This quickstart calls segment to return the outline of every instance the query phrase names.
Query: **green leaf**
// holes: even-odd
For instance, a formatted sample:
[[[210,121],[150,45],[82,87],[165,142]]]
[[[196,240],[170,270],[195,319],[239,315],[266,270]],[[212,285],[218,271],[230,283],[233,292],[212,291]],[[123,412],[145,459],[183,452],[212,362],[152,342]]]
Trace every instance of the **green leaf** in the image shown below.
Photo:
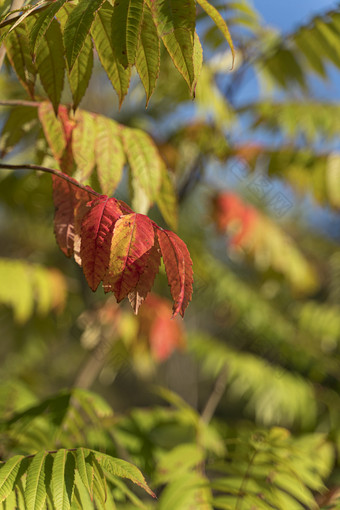
[[[47,102],[42,102],[39,106],[38,112],[39,118],[43,128],[44,134],[56,160],[60,160],[66,148],[66,141],[64,132],[62,124],[59,118],[55,116],[51,104]]]
[[[120,107],[128,91],[130,80],[131,71],[130,67],[126,68],[120,63],[116,56],[115,49],[111,40],[111,20],[113,13],[113,8],[107,0],[98,13],[92,26],[91,32],[101,63],[107,74],[119,98]]]
[[[44,466],[47,453],[46,451],[39,451],[34,457],[31,462],[27,472],[27,476],[25,494],[25,498],[27,510],[41,510],[44,506],[46,497],[45,476]]]
[[[93,467],[90,461],[91,459],[91,451],[87,449],[83,448],[78,448],[76,454],[76,461],[77,469],[81,479],[91,498],[92,501],[93,497],[93,482],[94,474]]]
[[[69,73],[69,81],[73,99],[73,109],[76,110],[80,103],[86,91],[92,74],[93,64],[93,44],[90,35],[88,35],[85,40],[84,44],[72,69]]]
[[[121,131],[121,134],[126,154],[131,169],[132,181],[136,180],[138,184],[145,192],[150,201],[154,201],[157,197],[161,181],[161,167],[162,161],[155,145],[151,138],[144,131],[137,129],[133,129],[124,127]]]
[[[54,18],[46,31],[44,38],[44,44],[39,45],[36,56],[36,63],[37,67],[43,87],[49,98],[53,106],[55,114],[57,114],[64,82],[65,66],[63,41],[59,23]]]
[[[127,478],[137,485],[141,487],[149,494],[153,497],[155,497],[154,493],[151,490],[148,486],[142,474],[138,468],[132,464],[126,461],[103,454],[97,452],[93,452],[97,460],[102,468],[107,471],[111,474],[118,477],[123,478]]]
[[[36,74],[36,70],[30,50],[30,46],[28,36],[28,29],[26,21],[24,21],[14,30],[7,36],[5,43],[8,58],[21,83],[33,99],[34,97],[34,93]]]
[[[26,23],[26,18],[35,10],[39,7],[43,5],[48,3],[48,0],[39,0],[36,4],[32,6],[28,6],[20,8],[21,9],[11,10],[9,14],[18,13],[22,13],[16,20],[15,17],[7,29],[5,29],[0,37],[0,43],[5,39],[7,35],[17,28],[17,27]]]
[[[56,0],[45,10],[39,12],[39,15],[36,15],[36,21],[32,27],[30,34],[30,40],[31,46],[33,53],[34,53],[55,17],[55,16],[61,8],[68,0]]]
[[[196,0],[200,5],[206,12],[214,22],[218,28],[219,28],[229,45],[232,53],[232,69],[234,65],[235,55],[235,51],[232,39],[226,23],[216,8],[206,0]]]
[[[152,3],[152,12],[159,36],[162,40],[173,62],[188,84],[191,94],[193,94],[196,86],[197,78],[194,65],[194,44],[195,22],[196,13],[194,0],[154,0]]]
[[[1,506],[2,510],[18,510],[18,508],[16,499],[16,495],[15,488],[9,495],[5,501],[5,502],[1,504]],[[23,510],[26,510],[26,508],[24,505]]]
[[[88,179],[94,169],[95,163],[95,150],[96,128],[94,115],[93,115],[86,111],[82,110],[78,110],[75,115],[75,119],[76,125],[72,133],[72,148],[73,154],[77,167],[77,171],[74,178],[83,182]]]
[[[53,500],[56,510],[69,510],[70,508],[73,494],[74,484],[75,461],[73,455],[65,449],[60,449],[56,454],[53,462],[52,481],[52,490]]]
[[[184,443],[175,447],[171,450],[161,454],[160,459],[158,463],[155,483],[158,485],[168,483],[181,477],[193,469],[203,461],[205,456],[203,449],[196,444],[192,443]]]
[[[70,14],[65,26],[64,35],[65,52],[69,70],[72,70],[74,64],[85,42],[86,37],[89,33],[97,12],[105,0],[92,0],[89,3],[87,0],[83,0],[74,8]]]
[[[69,82],[73,99],[73,110],[75,111],[79,105],[86,91],[92,74],[93,64],[93,42],[90,34],[88,34],[85,39],[83,46],[79,54],[71,71],[67,68]],[[74,8],[74,5],[70,4],[65,4],[58,14],[58,18],[63,32],[67,21],[70,14]]]
[[[163,163],[161,166],[161,185],[158,193],[157,194],[156,203],[164,219],[168,224],[172,230],[176,230],[178,222],[178,207],[177,198],[173,182],[170,175],[167,170]]]
[[[95,454],[98,452],[91,451],[89,458],[91,465],[93,469],[93,489],[96,501],[102,504],[102,506],[105,506],[105,502],[107,498],[107,489],[105,476],[101,466],[96,458]]]
[[[0,157],[3,157],[12,150],[14,146],[20,142],[22,138],[28,135],[32,131],[32,127],[36,124],[37,114],[37,107],[17,106],[11,110],[3,127],[0,138]]]
[[[146,106],[154,90],[159,73],[160,65],[160,41],[157,34],[157,30],[154,23],[151,12],[148,6],[144,4],[142,27],[136,54],[136,67],[146,93]]]
[[[143,0],[120,0],[119,2],[115,2],[113,6],[113,13],[111,21],[112,25],[112,35],[111,37],[112,45],[115,50],[117,59],[125,68],[129,65],[133,65],[135,61],[138,41],[141,29],[143,10]]]
[[[125,156],[122,143],[120,136],[120,129],[118,124],[104,116],[98,115],[95,120],[96,126],[95,153],[98,177],[102,192],[107,195],[112,195],[121,180],[123,168],[125,163]]]
[[[0,502],[4,501],[9,495],[12,491],[21,463],[24,457],[20,455],[16,455],[3,464],[0,469]]]
[[[208,480],[198,473],[192,473],[190,472],[185,474],[174,482],[167,485],[161,495],[159,503],[159,510],[184,510],[197,507],[197,503],[199,500],[199,508],[206,510],[212,510],[212,507],[209,503],[210,496],[208,486]],[[252,507],[246,507],[250,509]]]

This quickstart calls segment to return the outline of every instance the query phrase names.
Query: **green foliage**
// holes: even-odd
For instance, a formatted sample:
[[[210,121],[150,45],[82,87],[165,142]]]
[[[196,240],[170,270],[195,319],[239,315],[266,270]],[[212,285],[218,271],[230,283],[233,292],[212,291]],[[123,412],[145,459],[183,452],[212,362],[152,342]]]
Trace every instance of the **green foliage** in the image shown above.
[[[153,2],[144,2],[140,0],[125,0],[112,4],[108,1],[96,0],[89,3],[85,0],[81,0],[75,5],[70,5],[64,0],[55,2],[38,2],[16,18],[4,21],[0,27],[11,63],[21,81],[31,96],[35,97],[35,76],[39,75],[44,89],[56,112],[59,104],[63,87],[64,55],[67,63],[69,80],[73,96],[73,106],[75,110],[86,90],[92,67],[92,48],[91,35],[101,62],[116,91],[121,105],[128,91],[132,67],[136,65],[145,89],[148,102],[154,89],[159,72],[159,41],[162,40],[174,64],[187,83],[191,94],[193,95],[201,68],[202,58],[202,49],[195,29],[196,17],[194,0],[189,0],[185,3],[174,0],[157,0]],[[232,42],[227,26],[219,14],[209,2],[205,1],[201,4],[220,29],[234,53]],[[41,51],[37,68],[32,63]],[[41,45],[42,37],[45,43]]]
[[[292,439],[286,429],[275,428],[264,432],[258,431],[251,435],[240,436],[235,443],[230,445],[229,462],[216,463],[210,467],[219,475],[212,481],[212,486],[218,493],[214,500],[214,507],[224,509],[233,509],[241,505],[248,507],[254,506],[260,508],[291,509],[317,508],[312,491],[321,489],[323,485],[322,478],[328,474],[332,456],[332,450],[321,435],[306,436],[302,439]]]
[[[11,496],[17,508],[23,508],[29,510],[37,510],[46,508],[45,500],[52,502],[53,507],[57,510],[71,509],[74,500],[78,499],[78,504],[83,505],[89,501],[88,497],[97,505],[102,503],[105,505],[107,487],[105,474],[109,473],[110,477],[128,479],[153,495],[140,471],[136,467],[125,461],[88,449],[79,448],[71,450],[61,449],[54,451],[43,450],[26,457],[18,455],[11,458],[0,466],[0,502],[5,503]],[[20,503],[21,499],[17,496],[16,487],[19,483],[23,489],[21,496],[24,500],[24,507]],[[87,508],[94,508],[92,502]],[[81,496],[85,489],[85,496]]]
[[[47,314],[52,310],[61,311],[64,306],[66,298],[66,283],[62,274],[57,269],[47,269],[37,264],[31,264],[21,260],[6,259],[2,258],[0,261],[0,278],[2,282],[0,294],[0,304],[9,306],[13,309],[14,319],[21,323],[26,322],[35,311],[40,314]]]

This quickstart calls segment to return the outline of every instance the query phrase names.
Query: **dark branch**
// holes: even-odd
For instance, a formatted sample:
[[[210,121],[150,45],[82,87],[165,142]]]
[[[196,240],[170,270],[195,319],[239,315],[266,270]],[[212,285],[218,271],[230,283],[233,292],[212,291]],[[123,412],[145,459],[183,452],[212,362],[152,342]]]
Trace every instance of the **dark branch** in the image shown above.
[[[54,175],[59,178],[61,178],[75,186],[97,197],[101,197],[101,194],[95,191],[88,187],[77,182],[73,179],[65,174],[57,170],[42,166],[33,164],[23,164],[21,165],[3,164],[0,163],[0,169],[19,170],[35,170],[40,171]]]

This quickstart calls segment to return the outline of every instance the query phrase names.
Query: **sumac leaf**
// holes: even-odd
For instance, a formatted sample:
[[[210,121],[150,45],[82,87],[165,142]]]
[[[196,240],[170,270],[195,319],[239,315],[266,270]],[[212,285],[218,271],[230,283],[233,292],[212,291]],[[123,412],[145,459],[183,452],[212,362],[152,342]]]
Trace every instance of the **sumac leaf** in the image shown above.
[[[147,216],[140,214],[132,213],[121,217],[116,223],[112,240],[111,249],[111,253],[108,270],[103,280],[104,292],[113,291],[118,302],[125,298],[137,285],[141,274],[145,271],[147,260],[143,259],[143,255],[149,251],[154,244],[154,228],[152,222]]]
[[[114,228],[116,222],[122,214],[121,210],[116,199],[112,198],[103,197],[88,204],[89,209],[83,218],[81,230],[81,244],[80,253],[84,274],[91,289],[95,291],[103,278],[109,265],[110,257],[111,242]]]
[[[173,314],[175,316],[179,313],[183,317],[186,308],[191,298],[193,280],[192,261],[185,243],[175,234],[169,230],[157,229],[158,238],[172,297],[174,301]]]

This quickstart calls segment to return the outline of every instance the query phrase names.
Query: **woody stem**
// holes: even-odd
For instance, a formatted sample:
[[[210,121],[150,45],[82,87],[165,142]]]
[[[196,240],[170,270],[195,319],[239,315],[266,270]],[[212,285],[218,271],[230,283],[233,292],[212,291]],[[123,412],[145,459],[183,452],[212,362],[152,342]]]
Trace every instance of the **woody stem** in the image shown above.
[[[42,166],[33,164],[23,164],[19,165],[7,164],[0,164],[0,169],[19,170],[35,170],[40,171],[51,174],[59,178],[61,178],[75,186],[97,197],[101,197],[100,193],[93,190],[89,187],[81,184],[76,181],[67,175],[57,170]]]

